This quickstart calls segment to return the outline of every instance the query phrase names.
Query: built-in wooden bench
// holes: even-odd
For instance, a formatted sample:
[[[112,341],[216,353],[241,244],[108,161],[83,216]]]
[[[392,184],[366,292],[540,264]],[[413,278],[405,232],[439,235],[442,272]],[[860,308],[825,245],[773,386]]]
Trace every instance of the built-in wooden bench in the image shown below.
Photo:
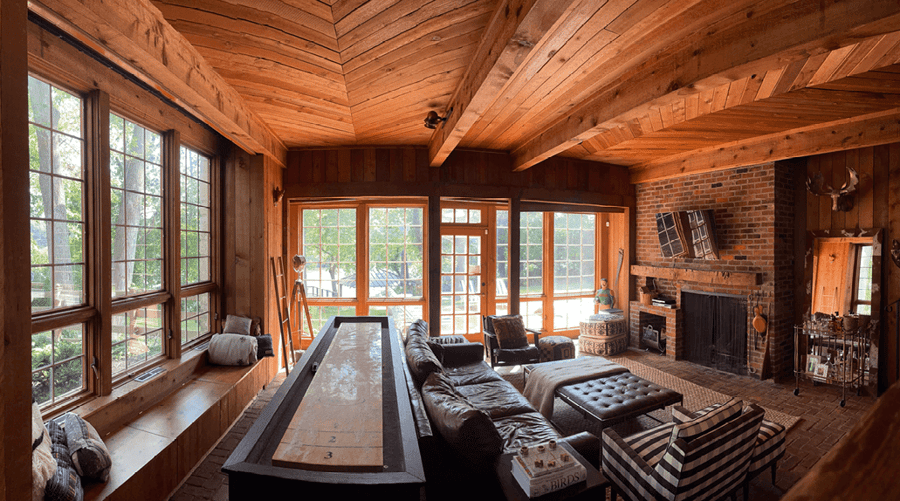
[[[166,500],[225,433],[277,370],[274,357],[266,357],[253,366],[233,367],[208,365],[207,352],[185,353],[181,360],[170,361],[163,365],[165,373],[141,384],[132,381],[115,390],[112,395],[96,399],[75,410],[98,429],[111,453],[113,465],[108,483],[86,483],[84,500]]]

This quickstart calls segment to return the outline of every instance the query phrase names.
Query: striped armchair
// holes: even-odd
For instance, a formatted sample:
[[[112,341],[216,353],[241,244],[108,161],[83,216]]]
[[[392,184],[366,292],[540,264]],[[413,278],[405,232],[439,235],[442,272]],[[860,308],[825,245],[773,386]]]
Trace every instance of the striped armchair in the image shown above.
[[[767,469],[771,468],[772,485],[776,483],[776,469],[778,460],[785,454],[786,446],[786,428],[780,424],[763,419],[754,447],[747,478],[748,481],[754,478]],[[714,404],[695,412],[690,412],[680,406],[673,406],[673,419],[675,423],[683,423],[699,417],[719,407],[723,404]]]
[[[668,423],[625,438],[608,428],[603,430],[601,460],[603,472],[612,483],[613,499],[618,494],[633,501],[651,500],[715,500],[734,494],[745,483],[753,449],[764,415],[764,410],[752,403],[744,409],[742,400],[732,400],[698,417],[682,423]]]

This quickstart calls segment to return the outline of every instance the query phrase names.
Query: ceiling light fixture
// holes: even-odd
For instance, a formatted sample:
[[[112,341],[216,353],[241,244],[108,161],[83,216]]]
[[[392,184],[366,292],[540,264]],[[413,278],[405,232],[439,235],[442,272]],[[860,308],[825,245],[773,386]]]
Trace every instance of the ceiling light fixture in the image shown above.
[[[453,108],[450,108],[445,117],[441,117],[434,111],[429,111],[424,121],[425,127],[431,129],[435,129],[439,123],[447,120],[450,116],[452,114]]]

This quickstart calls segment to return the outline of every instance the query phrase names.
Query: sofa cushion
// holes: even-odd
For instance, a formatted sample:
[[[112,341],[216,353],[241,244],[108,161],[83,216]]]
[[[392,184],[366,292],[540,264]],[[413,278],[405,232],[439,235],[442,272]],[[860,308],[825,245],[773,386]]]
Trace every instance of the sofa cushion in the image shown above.
[[[224,327],[223,328],[223,333],[239,334],[244,335],[251,335],[251,331],[252,319],[235,315],[227,315]]]
[[[429,375],[435,372],[443,372],[443,368],[440,362],[427,343],[425,337],[417,335],[410,335],[405,348],[407,363],[411,373],[417,385],[421,385],[427,379]]]
[[[57,469],[57,462],[53,457],[51,451],[51,439],[47,428],[43,422],[41,413],[38,405],[33,398],[32,409],[32,476],[33,480],[32,489],[32,499],[40,500],[44,498],[45,487],[49,479],[53,476]]]
[[[535,411],[526,398],[507,381],[492,381],[479,384],[458,386],[457,391],[465,397],[475,407],[488,413],[491,418],[495,420],[507,416]]]
[[[690,440],[722,425],[741,413],[743,406],[743,402],[733,397],[731,400],[710,412],[675,426],[672,431],[672,440],[679,438],[686,440]]]
[[[251,365],[257,362],[257,357],[258,341],[256,337],[247,335],[226,333],[213,335],[208,348],[209,356],[209,363],[219,365]]]
[[[444,372],[453,382],[456,387],[483,383],[491,381],[503,381],[502,377],[490,367],[484,360],[475,363],[453,367],[445,367]]]
[[[502,350],[523,348],[529,345],[528,343],[523,320],[521,315],[508,315],[510,316],[494,317],[492,321],[493,328],[499,345]]]
[[[494,425],[503,441],[503,453],[516,452],[522,446],[546,441],[559,439],[560,435],[552,425],[539,412],[527,412],[529,413],[518,414],[494,420]]]
[[[669,443],[671,437],[674,424],[670,423],[665,423],[658,426],[634,434],[624,438],[624,441],[631,447],[633,451],[651,467],[655,466],[663,456]]]
[[[504,349],[494,352],[497,357],[498,362],[516,365],[520,365],[528,363],[538,362],[540,358],[540,351],[538,347],[534,345],[527,345],[523,347],[512,349]]]
[[[455,452],[468,461],[480,465],[490,464],[502,451],[502,439],[487,413],[474,407],[466,398],[456,391],[450,379],[440,372],[434,372],[428,376],[422,387],[422,398],[433,427]]]
[[[110,454],[106,446],[93,426],[76,414],[69,412],[64,415],[66,436],[73,465],[80,476],[84,478],[105,482],[109,479],[109,475],[112,464]]]

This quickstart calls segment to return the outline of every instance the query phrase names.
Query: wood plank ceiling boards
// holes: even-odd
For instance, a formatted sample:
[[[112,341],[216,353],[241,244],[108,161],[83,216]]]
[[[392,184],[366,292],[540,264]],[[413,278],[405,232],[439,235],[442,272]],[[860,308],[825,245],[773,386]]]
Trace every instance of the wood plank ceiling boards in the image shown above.
[[[391,145],[428,147],[429,164],[437,167],[456,148],[509,151],[514,170],[523,170],[555,155],[629,167],[634,182],[894,141],[900,109],[900,4],[894,0],[808,2],[791,0],[292,0],[34,0],[29,8],[138,76],[252,154],[261,152],[283,163],[286,150]],[[430,110],[444,117],[451,107],[455,111],[432,132],[421,121]]]

